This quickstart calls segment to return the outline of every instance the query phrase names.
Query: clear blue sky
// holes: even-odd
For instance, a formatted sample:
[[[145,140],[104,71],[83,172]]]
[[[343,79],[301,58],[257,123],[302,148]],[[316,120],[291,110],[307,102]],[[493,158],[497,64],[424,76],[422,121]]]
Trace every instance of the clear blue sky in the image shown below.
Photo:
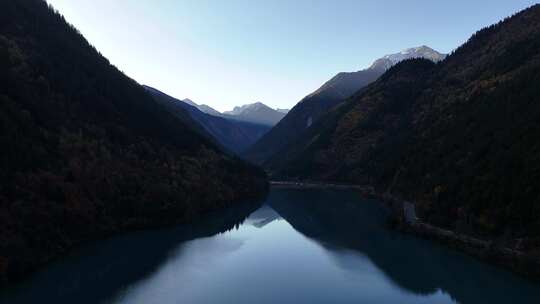
[[[373,60],[389,53],[394,53],[406,48],[425,44],[443,52],[449,52],[464,42],[477,30],[538,2],[530,0],[455,0],[449,1],[427,0],[380,0],[374,1],[352,0],[183,0],[47,0],[57,9],[105,56],[122,71],[142,84],[151,85],[175,97],[192,99],[198,103],[206,103],[220,110],[227,110],[237,105],[261,101],[273,107],[289,108],[340,71],[355,71],[369,66]]]

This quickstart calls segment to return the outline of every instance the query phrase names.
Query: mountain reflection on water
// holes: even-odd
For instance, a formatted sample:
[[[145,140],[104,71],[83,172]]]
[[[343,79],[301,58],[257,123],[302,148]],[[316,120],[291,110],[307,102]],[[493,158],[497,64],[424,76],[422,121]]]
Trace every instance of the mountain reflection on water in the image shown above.
[[[332,199],[335,195],[330,191],[279,191],[271,201],[271,205],[295,230],[316,241],[332,256],[338,267],[353,272],[357,271],[357,261],[351,257],[350,252],[362,253],[395,284],[406,291],[419,295],[429,295],[441,291],[450,295],[452,299],[460,303],[540,303],[540,286],[464,255],[433,243],[387,229],[385,225],[387,213],[381,205],[374,201],[358,203],[361,198],[340,200]]]
[[[540,299],[540,286],[433,243],[385,229],[387,213],[382,205],[374,201],[362,199],[356,192],[312,189],[299,190],[274,188],[262,205],[243,205],[210,216],[197,224],[180,226],[174,229],[138,233],[106,240],[81,249],[68,258],[40,272],[26,282],[3,293],[0,297],[0,303],[31,303],[44,301],[56,303],[302,303],[539,303]]]

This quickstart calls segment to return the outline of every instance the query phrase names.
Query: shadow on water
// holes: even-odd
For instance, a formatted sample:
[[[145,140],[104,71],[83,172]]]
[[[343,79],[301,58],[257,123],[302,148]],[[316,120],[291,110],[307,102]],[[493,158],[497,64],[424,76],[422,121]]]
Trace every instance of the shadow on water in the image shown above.
[[[352,191],[310,190],[293,190],[279,189],[271,192],[268,202],[294,229],[316,242],[327,251],[337,265],[347,271],[354,271],[355,259],[349,259],[346,253],[352,251],[364,254],[398,287],[418,295],[432,295],[440,290],[448,294],[458,303],[540,303],[540,287],[533,283],[459,253],[433,243],[386,229],[387,212],[383,206],[376,202],[363,199]]]
[[[168,229],[134,233],[127,235],[115,237],[86,246],[80,248],[68,257],[37,273],[21,284],[0,293],[0,303],[12,304],[31,303],[100,303],[110,299],[120,290],[136,283],[152,275],[162,264],[167,262],[169,254],[182,249],[177,246],[186,241],[216,235],[239,227],[249,215],[260,207],[261,203],[252,203],[235,206],[209,215],[195,224],[179,226],[173,229]]]

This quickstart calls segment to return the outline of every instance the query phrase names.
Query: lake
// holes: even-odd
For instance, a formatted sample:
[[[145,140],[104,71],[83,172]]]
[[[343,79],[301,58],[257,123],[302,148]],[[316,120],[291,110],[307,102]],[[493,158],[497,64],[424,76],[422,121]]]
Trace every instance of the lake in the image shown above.
[[[210,215],[197,223],[169,229],[133,233],[112,238],[79,248],[69,256],[36,273],[23,283],[0,292],[0,303],[188,303],[193,304],[286,303],[491,303],[540,303],[540,285],[521,278],[434,243],[386,229],[387,211],[378,201],[365,199],[352,190],[288,189],[273,188],[264,202],[257,204],[244,204]]]

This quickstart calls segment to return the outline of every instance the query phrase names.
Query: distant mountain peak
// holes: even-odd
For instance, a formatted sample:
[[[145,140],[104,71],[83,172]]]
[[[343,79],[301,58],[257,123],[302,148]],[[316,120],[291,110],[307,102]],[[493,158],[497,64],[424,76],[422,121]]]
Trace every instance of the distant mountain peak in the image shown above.
[[[369,69],[376,70],[386,70],[400,62],[408,59],[417,58],[423,58],[428,59],[434,62],[438,62],[444,60],[447,55],[439,52],[423,44],[422,46],[410,48],[403,50],[398,53],[386,55],[379,59],[374,62]]]
[[[263,109],[265,109],[274,110],[264,104],[260,102],[256,102],[254,103],[246,104],[241,106],[237,106],[232,109],[234,110],[224,112],[224,114],[233,115],[240,115],[245,112],[248,111],[255,111]]]
[[[199,105],[192,100],[188,98],[181,100],[183,102],[197,108],[198,109],[202,112],[210,115],[217,116],[221,116],[221,113],[208,105],[204,104]]]
[[[254,103],[253,103],[249,105],[247,105],[246,109],[254,109],[269,108],[271,107],[268,107],[268,106],[260,102],[256,102]]]
[[[273,109],[261,102],[256,102],[252,103],[234,107],[234,109],[230,111],[223,112],[223,114],[231,118],[250,122],[263,124],[268,125],[274,125],[278,122],[285,116],[286,112],[276,111],[278,110]]]
[[[197,107],[198,105],[190,99],[188,98],[181,100],[185,103],[189,104],[189,105]]]
[[[404,60],[415,58],[425,58],[435,62],[442,61],[447,55],[439,52],[425,45],[421,46],[405,49],[397,53],[386,55],[374,61],[372,65],[369,68],[355,72],[340,72],[317,90],[308,96],[313,96],[325,92],[334,91],[331,93],[338,96],[342,99],[348,97],[362,87],[373,81],[393,66]]]
[[[207,114],[215,116],[219,116],[223,115],[221,113],[210,106],[205,104],[202,104],[197,106],[197,108],[201,111]]]

